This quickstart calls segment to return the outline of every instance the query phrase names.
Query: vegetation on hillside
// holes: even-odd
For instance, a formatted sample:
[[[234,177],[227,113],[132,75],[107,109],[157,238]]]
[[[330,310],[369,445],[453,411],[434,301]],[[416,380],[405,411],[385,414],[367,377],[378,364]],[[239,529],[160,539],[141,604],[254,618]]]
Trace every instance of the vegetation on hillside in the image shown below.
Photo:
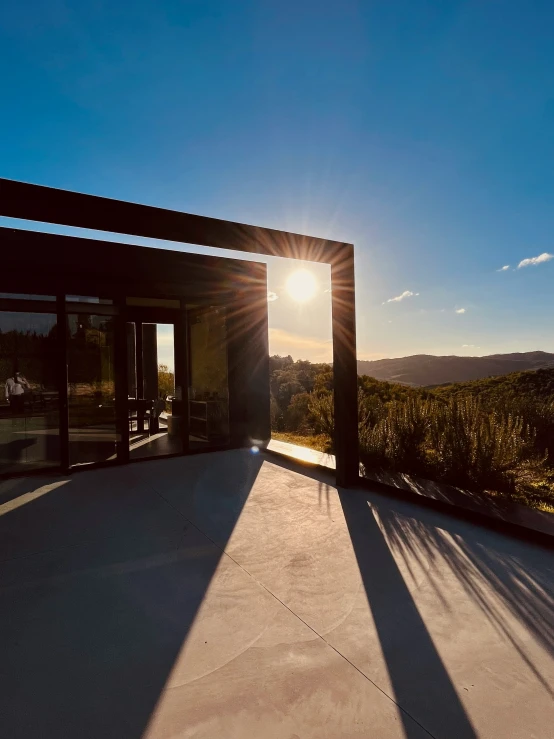
[[[432,388],[419,388],[381,381],[366,376],[358,378],[360,461],[366,470],[383,469],[412,474],[446,482],[471,490],[501,494],[537,507],[554,507],[554,367]],[[334,425],[331,366],[292,361],[292,357],[271,357],[272,426],[276,433],[317,438],[317,445],[331,450]]]
[[[514,398],[522,395],[535,397],[547,402],[554,400],[554,368],[546,368],[533,371],[526,371],[518,372],[466,382],[441,385],[433,388],[434,393],[443,397],[453,397],[463,395],[467,395],[495,401],[508,397]]]

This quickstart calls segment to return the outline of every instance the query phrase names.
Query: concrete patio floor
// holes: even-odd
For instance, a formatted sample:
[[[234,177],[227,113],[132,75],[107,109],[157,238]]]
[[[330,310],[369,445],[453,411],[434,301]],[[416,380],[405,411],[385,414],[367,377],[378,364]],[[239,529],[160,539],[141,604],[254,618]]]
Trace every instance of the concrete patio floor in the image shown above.
[[[325,471],[304,471],[291,463],[241,450],[150,462],[59,477],[29,478],[0,483],[0,736],[8,739],[62,737],[135,739],[216,738],[311,739],[360,737],[546,739],[554,736],[554,552],[412,504],[368,492],[336,490]]]

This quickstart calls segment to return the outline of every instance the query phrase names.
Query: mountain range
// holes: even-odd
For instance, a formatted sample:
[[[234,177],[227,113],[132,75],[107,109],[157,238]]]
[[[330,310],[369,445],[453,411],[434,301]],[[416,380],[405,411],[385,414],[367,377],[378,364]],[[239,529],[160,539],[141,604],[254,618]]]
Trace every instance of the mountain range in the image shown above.
[[[541,368],[554,367],[554,354],[541,351],[519,353],[500,354],[478,357],[415,355],[401,358],[376,360],[372,361],[358,360],[358,375],[366,375],[381,380],[415,386],[432,386],[460,382],[464,382],[526,370],[536,370]]]

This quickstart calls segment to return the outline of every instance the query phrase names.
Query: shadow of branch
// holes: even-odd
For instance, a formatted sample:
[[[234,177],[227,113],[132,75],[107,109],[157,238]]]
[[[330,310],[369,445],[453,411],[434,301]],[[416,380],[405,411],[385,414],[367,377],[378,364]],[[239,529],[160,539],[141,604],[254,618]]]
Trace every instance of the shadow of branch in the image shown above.
[[[411,568],[414,562],[427,569],[429,581],[436,593],[440,593],[440,584],[434,574],[441,564],[446,564],[469,598],[474,602],[500,635],[509,641],[547,692],[554,696],[548,681],[540,672],[528,655],[525,646],[509,626],[507,614],[515,618],[536,641],[550,654],[554,654],[554,572],[544,549],[539,546],[520,544],[514,550],[513,541],[501,535],[494,535],[492,546],[490,538],[480,538],[479,530],[455,519],[427,511],[425,521],[394,509],[394,505],[371,505],[390,549],[402,557],[407,567]]]

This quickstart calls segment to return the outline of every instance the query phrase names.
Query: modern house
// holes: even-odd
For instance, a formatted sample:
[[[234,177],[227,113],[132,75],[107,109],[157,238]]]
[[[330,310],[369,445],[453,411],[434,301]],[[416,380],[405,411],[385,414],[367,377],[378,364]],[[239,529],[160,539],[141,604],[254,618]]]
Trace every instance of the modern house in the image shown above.
[[[552,552],[538,542],[482,526],[483,518],[450,515],[463,493],[441,500],[434,484],[424,506],[420,485],[411,501],[370,480],[351,490],[358,477],[353,247],[343,244],[84,195],[0,180],[0,215],[138,237],[325,262],[331,264],[337,484],[329,468],[308,469],[287,456],[252,452],[270,437],[266,267],[261,263],[10,228],[0,228],[0,385],[0,474],[20,477],[0,480],[0,694],[1,736],[13,739],[76,737],[131,739],[281,737],[377,737],[381,739],[552,737],[554,708]],[[127,461],[162,457],[152,464],[124,465]],[[494,498],[490,509],[501,512],[500,499]],[[47,469],[53,474],[22,475]]]
[[[0,412],[0,475],[13,475],[52,467],[67,471],[83,465],[121,464],[133,460],[227,448],[265,445],[270,437],[266,265],[257,262],[189,254],[169,250],[16,229],[0,228],[2,267],[0,274],[0,383],[4,388]],[[329,263],[332,271],[335,382],[341,390],[335,397],[337,436],[337,477],[344,484],[358,477],[353,252],[350,245],[0,179],[0,215],[105,231]]]

